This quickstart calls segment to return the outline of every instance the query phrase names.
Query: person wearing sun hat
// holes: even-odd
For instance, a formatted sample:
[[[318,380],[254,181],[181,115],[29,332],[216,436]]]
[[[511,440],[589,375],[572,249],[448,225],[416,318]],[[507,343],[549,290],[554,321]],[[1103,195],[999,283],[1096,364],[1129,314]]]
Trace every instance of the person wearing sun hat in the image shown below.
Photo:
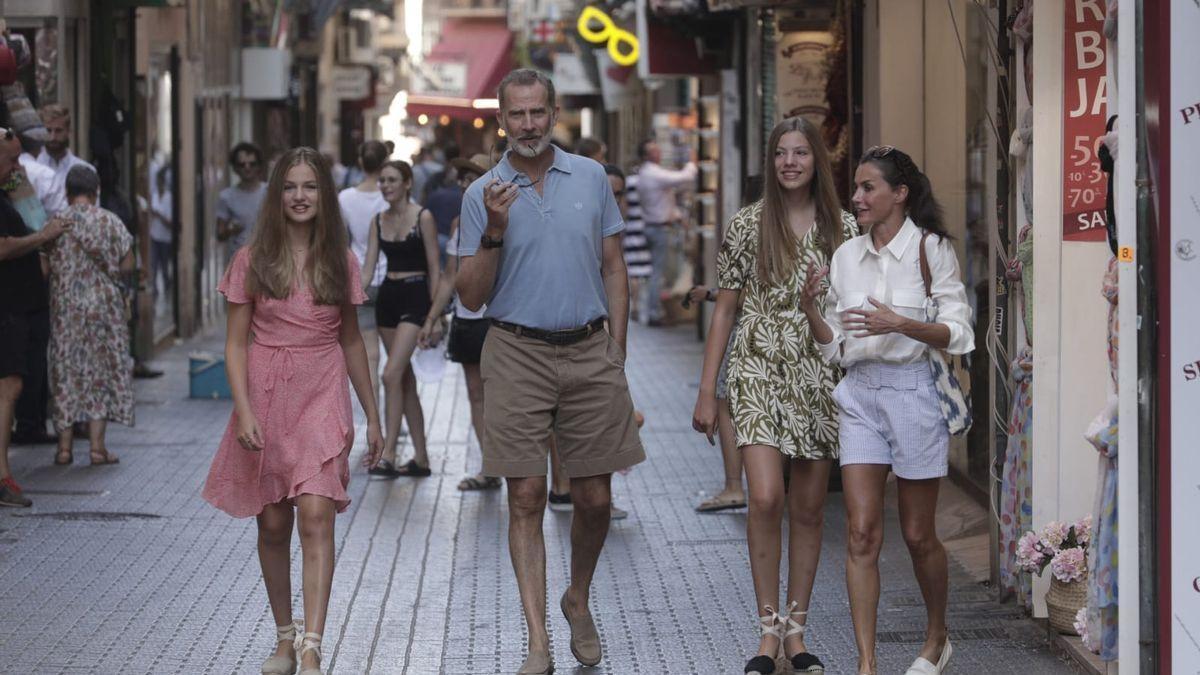
[[[465,174],[474,174],[476,178],[481,176],[488,171],[492,164],[488,155],[483,153],[477,153],[468,158],[459,157],[454,159],[449,163],[459,172],[458,176],[460,184],[464,182],[463,178]]]

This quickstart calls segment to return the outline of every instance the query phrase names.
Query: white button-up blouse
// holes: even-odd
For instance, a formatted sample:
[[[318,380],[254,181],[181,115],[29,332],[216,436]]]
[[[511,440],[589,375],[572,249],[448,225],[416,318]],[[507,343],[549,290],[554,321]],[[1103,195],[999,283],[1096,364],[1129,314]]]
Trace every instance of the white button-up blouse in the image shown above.
[[[863,337],[856,337],[843,330],[843,320],[850,308],[875,309],[868,299],[873,298],[889,306],[899,315],[924,322],[926,297],[919,259],[919,248],[922,231],[909,218],[896,235],[881,251],[876,249],[869,232],[846,242],[836,250],[830,262],[829,285],[824,316],[834,335],[832,342],[817,345],[826,361],[847,367],[862,361],[878,361],[895,364],[912,363],[924,358],[929,345],[898,333]],[[972,313],[960,275],[956,255],[951,242],[931,234],[926,240],[926,253],[932,276],[931,292],[937,305],[936,322],[946,325],[951,332],[947,352],[953,355],[969,353],[974,347]]]

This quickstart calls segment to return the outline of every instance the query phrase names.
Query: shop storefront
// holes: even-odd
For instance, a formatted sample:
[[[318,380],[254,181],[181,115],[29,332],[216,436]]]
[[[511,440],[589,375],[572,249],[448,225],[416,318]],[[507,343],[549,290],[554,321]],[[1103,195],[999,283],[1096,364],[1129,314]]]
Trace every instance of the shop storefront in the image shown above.
[[[499,138],[496,114],[499,104],[495,94],[500,81],[514,66],[511,59],[513,36],[503,19],[452,18],[443,21],[440,39],[412,73],[411,90],[407,98],[407,118],[417,135],[432,145],[443,146],[452,141],[464,156],[489,152]]]

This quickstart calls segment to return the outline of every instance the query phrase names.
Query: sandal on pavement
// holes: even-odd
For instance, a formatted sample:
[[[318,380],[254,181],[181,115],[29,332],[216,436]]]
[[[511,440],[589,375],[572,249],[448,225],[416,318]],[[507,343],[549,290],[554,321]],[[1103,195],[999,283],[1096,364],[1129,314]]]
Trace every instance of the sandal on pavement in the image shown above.
[[[768,605],[763,607],[767,614],[759,617],[759,625],[762,636],[771,635],[778,639],[782,647],[782,625],[778,622],[780,617],[773,607]],[[748,661],[744,669],[745,675],[771,675],[776,672],[776,657],[768,655],[757,655]]]
[[[297,663],[294,652],[291,657],[284,657],[276,654],[269,657],[263,664],[261,670],[262,675],[292,675],[296,671]],[[297,632],[302,628],[298,622],[294,622],[285,626],[277,626],[277,642],[294,642]]]
[[[906,672],[906,675],[939,675],[946,672],[947,666],[953,651],[949,638],[947,637],[944,647],[936,665],[922,657],[918,657],[909,668]]]
[[[296,656],[299,663],[302,660],[303,654],[309,651],[314,651],[319,662],[321,658],[321,644],[322,638],[321,634],[309,632],[296,636],[294,645],[296,650]],[[320,668],[302,668],[297,675],[323,675]]]
[[[501,480],[497,477],[477,475],[464,477],[458,484],[457,489],[461,491],[471,491],[495,489],[501,487]]]
[[[59,466],[65,466],[73,463],[73,452],[70,450],[57,450],[55,454],[53,464]]]
[[[705,513],[716,512],[725,510],[745,508],[747,503],[744,497],[740,498],[734,497],[723,497],[718,495],[710,498],[700,503],[695,509],[698,512]]]
[[[422,467],[418,465],[414,459],[396,469],[396,476],[421,477],[427,477],[431,476],[432,472],[430,467]]]
[[[517,672],[517,675],[551,675],[554,671],[554,667],[552,659],[549,653],[533,653],[531,652]]]
[[[120,459],[116,456],[109,453],[107,449],[97,451],[89,451],[90,463],[93,466],[101,465],[118,464]]]
[[[806,625],[800,623],[791,617],[803,617],[807,615],[807,611],[797,611],[798,602],[793,600],[787,607],[787,614],[781,614],[777,617],[786,630],[783,636],[784,643],[791,636],[799,634],[802,638],[806,630]],[[792,655],[789,660],[793,673],[825,673],[824,664],[815,656],[805,651]]]
[[[564,616],[571,630],[570,647],[575,658],[584,666],[596,666],[602,659],[601,641],[590,611],[585,608],[585,614],[573,620],[567,610],[567,596],[565,592],[560,601],[560,606]]]
[[[389,478],[395,478],[401,475],[396,469],[394,465],[391,461],[382,458],[377,464],[368,470],[368,475]]]

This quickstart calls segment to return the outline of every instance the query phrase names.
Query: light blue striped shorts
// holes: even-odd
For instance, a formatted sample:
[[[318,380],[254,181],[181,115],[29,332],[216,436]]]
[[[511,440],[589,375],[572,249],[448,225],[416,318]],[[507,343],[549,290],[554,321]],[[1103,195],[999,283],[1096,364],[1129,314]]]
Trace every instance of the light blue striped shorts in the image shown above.
[[[862,464],[887,464],[899,478],[914,480],[942,477],[948,474],[949,433],[939,407],[935,386],[928,362],[923,359],[911,364],[890,364],[876,361],[859,363],[851,366],[833,392],[833,397],[840,410],[839,431],[841,465]]]

